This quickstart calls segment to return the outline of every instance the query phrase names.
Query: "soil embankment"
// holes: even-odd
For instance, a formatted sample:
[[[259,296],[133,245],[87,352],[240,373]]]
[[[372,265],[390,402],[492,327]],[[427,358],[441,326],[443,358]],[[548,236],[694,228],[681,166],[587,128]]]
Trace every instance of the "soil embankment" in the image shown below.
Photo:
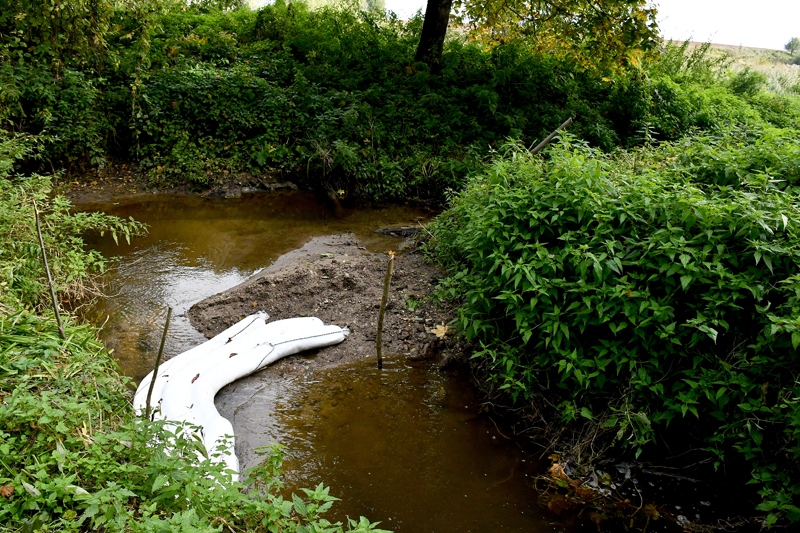
[[[273,320],[302,316],[316,316],[325,322],[349,327],[351,334],[343,344],[320,350],[315,358],[291,357],[277,363],[272,368],[281,375],[303,373],[313,367],[326,367],[366,357],[376,357],[377,318],[388,257],[367,251],[352,234],[314,238],[301,248],[283,255],[270,266],[238,286],[197,303],[187,313],[192,325],[208,337],[214,336],[242,318],[259,310],[266,311]],[[450,320],[447,311],[434,306],[430,297],[439,276],[437,269],[424,261],[421,253],[413,250],[397,256],[383,329],[383,351],[388,354],[402,354],[412,358],[441,358],[440,365],[452,360],[455,348],[445,325]]]
[[[119,200],[128,201],[157,194],[164,194],[230,198],[237,198],[249,193],[285,190],[297,190],[298,186],[294,183],[269,174],[255,175],[244,173],[229,174],[227,171],[209,176],[208,184],[191,183],[174,184],[152,177],[129,164],[110,162],[107,165],[88,174],[80,175],[77,180],[70,178],[56,182],[57,189],[76,205]]]

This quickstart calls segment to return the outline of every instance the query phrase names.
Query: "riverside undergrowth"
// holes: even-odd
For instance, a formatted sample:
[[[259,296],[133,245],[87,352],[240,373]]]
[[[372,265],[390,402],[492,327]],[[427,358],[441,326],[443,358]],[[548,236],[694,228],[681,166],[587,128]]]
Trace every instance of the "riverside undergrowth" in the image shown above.
[[[492,388],[536,414],[539,437],[558,435],[555,446],[589,464],[610,448],[649,462],[659,461],[658,450],[669,449],[671,455],[698,450],[719,469],[748,472],[739,482],[755,484],[761,499],[746,513],[759,514],[766,525],[800,521],[800,321],[800,218],[795,173],[800,156],[797,130],[756,129],[686,139],[678,143],[606,155],[566,135],[543,156],[531,156],[522,144],[510,142],[499,151],[489,168],[477,174],[431,227],[430,252],[450,271],[440,290],[460,303],[458,323],[467,338],[479,346],[473,358]],[[589,426],[590,443],[575,436]]]
[[[18,175],[14,163],[35,152],[34,139],[4,133],[0,138],[0,265],[2,269],[0,313],[0,531],[219,531],[223,529],[239,531],[303,532],[382,531],[364,518],[345,524],[331,523],[322,516],[336,500],[323,485],[293,494],[290,500],[279,496],[281,452],[278,448],[264,450],[266,460],[249,475],[247,484],[233,483],[220,464],[209,460],[202,444],[182,427],[169,430],[162,423],[145,421],[134,415],[131,403],[132,382],[120,374],[111,355],[98,340],[96,329],[63,312],[65,337],[61,337],[52,311],[34,223],[33,199],[42,213],[44,240],[60,301],[85,295],[92,276],[104,268],[104,258],[84,248],[81,236],[88,231],[114,231],[118,237],[132,237],[144,231],[142,224],[105,215],[73,213],[67,201],[49,191],[50,177]],[[171,442],[168,451],[154,443]]]
[[[403,22],[390,13],[341,4],[312,9],[300,2],[277,2],[254,11],[227,1],[184,2],[165,0],[77,3],[50,24],[75,41],[59,45],[42,21],[49,17],[39,3],[16,0],[7,14],[0,15],[0,123],[4,128],[48,137],[42,163],[77,171],[100,168],[111,159],[133,164],[156,184],[188,184],[200,188],[233,174],[265,175],[370,198],[442,200],[447,189],[460,189],[467,174],[485,162],[488,154],[510,136],[529,144],[537,142],[570,116],[575,120],[571,132],[603,150],[640,145],[649,135],[661,141],[678,139],[696,129],[712,132],[726,126],[747,123],[794,127],[800,124],[798,96],[790,91],[780,95],[766,93],[763,80],[746,74],[730,78],[724,59],[709,58],[706,48],[669,45],[640,64],[609,73],[590,59],[578,63],[520,37],[487,44],[453,28],[446,44],[440,74],[413,60],[423,21],[419,16]],[[72,31],[91,17],[99,19],[94,41]]]

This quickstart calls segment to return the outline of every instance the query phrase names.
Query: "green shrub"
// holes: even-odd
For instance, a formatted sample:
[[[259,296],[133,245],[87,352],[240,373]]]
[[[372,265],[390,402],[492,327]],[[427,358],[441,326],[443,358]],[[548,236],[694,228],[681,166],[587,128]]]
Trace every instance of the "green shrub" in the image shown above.
[[[741,71],[732,74],[729,81],[729,87],[732,92],[737,95],[748,96],[754,96],[766,86],[767,82],[767,78],[765,74],[752,70],[748,67]]]
[[[7,129],[49,137],[41,167],[67,165],[71,168],[102,166],[109,156],[136,163],[157,182],[205,184],[229,173],[270,174],[379,199],[417,197],[440,200],[448,188],[460,189],[468,171],[482,164],[490,150],[509,137],[535,144],[568,117],[576,119],[570,131],[604,151],[639,145],[647,139],[676,140],[696,129],[714,132],[744,124],[795,127],[800,123],[799,99],[765,94],[757,75],[748,71],[729,76],[727,57],[711,57],[709,46],[665,45],[658,59],[607,77],[513,39],[488,49],[458,38],[447,41],[440,75],[431,75],[426,66],[413,61],[422,23],[421,16],[405,22],[379,10],[361,11],[349,5],[311,10],[305,4],[278,2],[256,11],[222,2],[185,3],[162,0],[116,4],[112,12],[102,3],[102,48],[96,48],[75,35],[73,44],[95,59],[49,64],[45,56],[19,56],[19,45],[0,39],[0,57],[16,58],[14,62],[0,62],[0,119]]]
[[[691,158],[695,165],[678,172],[662,150],[644,150],[612,157],[568,141],[550,149],[548,159],[533,158],[514,144],[508,147],[487,170],[477,175],[433,226],[432,253],[451,272],[442,289],[460,300],[459,323],[466,337],[482,346],[474,356],[486,366],[488,381],[517,401],[545,397],[558,408],[564,423],[587,419],[640,453],[656,439],[675,447],[704,447],[719,465],[737,449],[748,463],[764,497],[760,509],[771,513],[768,522],[782,516],[799,520],[800,470],[797,463],[800,452],[800,360],[797,353],[800,337],[800,216],[795,195],[778,189],[761,173],[730,187],[692,181],[704,157]],[[730,159],[757,160],[758,148]],[[695,148],[696,154],[713,147]]]
[[[517,41],[487,51],[453,40],[446,49],[442,74],[434,77],[422,66],[411,63],[421,21],[416,19],[406,24],[386,15],[329,8],[309,11],[301,4],[278,4],[261,9],[252,24],[247,17],[232,35],[239,44],[224,60],[188,47],[184,41],[211,43],[211,37],[201,36],[202,17],[170,16],[182,22],[153,37],[152,50],[168,49],[170,53],[152,56],[162,67],[145,75],[136,122],[137,137],[123,143],[136,148],[136,157],[158,177],[169,179],[188,176],[201,183],[217,170],[288,173],[376,198],[440,195],[448,187],[459,187],[467,169],[481,162],[490,147],[509,135],[537,142],[570,115],[576,117],[575,131],[608,151],[620,143],[635,143],[648,111],[648,88],[643,76],[635,73],[612,81],[583,71],[561,59],[532,52]]]
[[[725,55],[714,55],[710,53],[711,43],[703,43],[697,46],[687,40],[681,43],[665,42],[660,54],[646,64],[646,71],[654,78],[670,78],[679,83],[698,84],[704,86],[715,85],[722,80],[732,61]]]
[[[729,72],[731,60],[725,55],[712,56],[709,45],[693,46],[686,42],[681,45],[667,44],[658,59],[644,66],[649,78],[649,112],[641,114],[640,122],[650,128],[658,140],[675,140],[695,130],[701,130],[718,133],[731,128],[746,128],[772,126],[784,128],[798,128],[799,99],[794,95],[777,95],[765,91],[766,79],[763,74],[746,69],[737,73]],[[630,97],[630,103],[642,100]]]
[[[708,135],[687,138],[664,147],[664,154],[668,161],[674,161],[673,169],[692,181],[705,184],[747,188],[767,179],[774,188],[796,188],[800,183],[800,144],[797,130],[789,130],[767,127],[746,132],[742,130],[726,130],[717,135]]]
[[[763,118],[766,122],[780,128],[789,128],[800,129],[800,95],[780,95],[761,92],[749,99],[749,103]]]
[[[14,166],[24,159],[33,157],[40,148],[33,144],[37,141],[26,136],[12,135],[0,129],[0,239],[3,243],[0,249],[0,300],[8,305],[40,309],[49,304],[45,275],[35,224],[33,202],[38,201],[45,245],[56,290],[66,298],[75,302],[92,293],[91,286],[92,275],[102,272],[106,261],[97,251],[84,249],[82,236],[87,231],[108,232],[116,238],[122,237],[126,239],[144,232],[144,226],[132,220],[127,221],[100,213],[72,213],[68,200],[60,196],[50,199],[52,177],[35,175],[27,177],[16,175]]]
[[[255,75],[251,69],[239,68],[222,70],[201,64],[187,68],[171,69],[145,83],[140,115],[137,120],[140,131],[138,156],[144,164],[167,176],[185,176],[198,181],[206,181],[208,171],[247,169],[270,163],[273,168],[281,166],[293,151],[281,149],[285,141],[293,132],[292,123],[298,118],[292,107],[293,93]]]

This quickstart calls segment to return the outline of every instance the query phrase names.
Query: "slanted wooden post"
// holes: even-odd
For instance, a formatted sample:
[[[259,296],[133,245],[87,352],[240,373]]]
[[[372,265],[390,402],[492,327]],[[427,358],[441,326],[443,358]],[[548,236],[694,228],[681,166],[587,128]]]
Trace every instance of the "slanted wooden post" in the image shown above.
[[[387,270],[384,282],[382,299],[379,312],[377,332],[376,342],[378,365],[378,369],[382,369],[382,332],[384,315],[393,269],[394,257],[395,255],[393,251],[389,251],[390,258],[388,263]]]
[[[146,400],[146,409],[145,416],[146,420],[150,420],[151,408],[151,400],[154,384],[157,378],[161,359],[164,347],[171,316],[173,310],[172,307],[168,307],[167,315],[159,349],[155,363],[153,372],[153,376],[150,383]]]
[[[573,119],[570,117],[555,130],[546,137],[546,138],[530,151],[531,155],[535,155],[549,144],[557,134],[559,130],[563,129],[573,123]]]
[[[55,291],[48,263],[44,244],[41,229],[38,209],[34,198],[33,204],[36,228],[42,256],[47,279],[51,295],[52,302],[59,331],[62,340],[66,340],[66,337],[61,320]]]

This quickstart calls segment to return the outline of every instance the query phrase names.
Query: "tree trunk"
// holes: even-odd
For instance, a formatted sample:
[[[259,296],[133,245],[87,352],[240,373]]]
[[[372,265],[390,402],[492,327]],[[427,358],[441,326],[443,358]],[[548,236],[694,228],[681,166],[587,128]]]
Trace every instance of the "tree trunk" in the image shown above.
[[[452,5],[452,0],[428,0],[419,44],[416,52],[415,61],[426,63],[433,73],[441,72],[443,47]]]

